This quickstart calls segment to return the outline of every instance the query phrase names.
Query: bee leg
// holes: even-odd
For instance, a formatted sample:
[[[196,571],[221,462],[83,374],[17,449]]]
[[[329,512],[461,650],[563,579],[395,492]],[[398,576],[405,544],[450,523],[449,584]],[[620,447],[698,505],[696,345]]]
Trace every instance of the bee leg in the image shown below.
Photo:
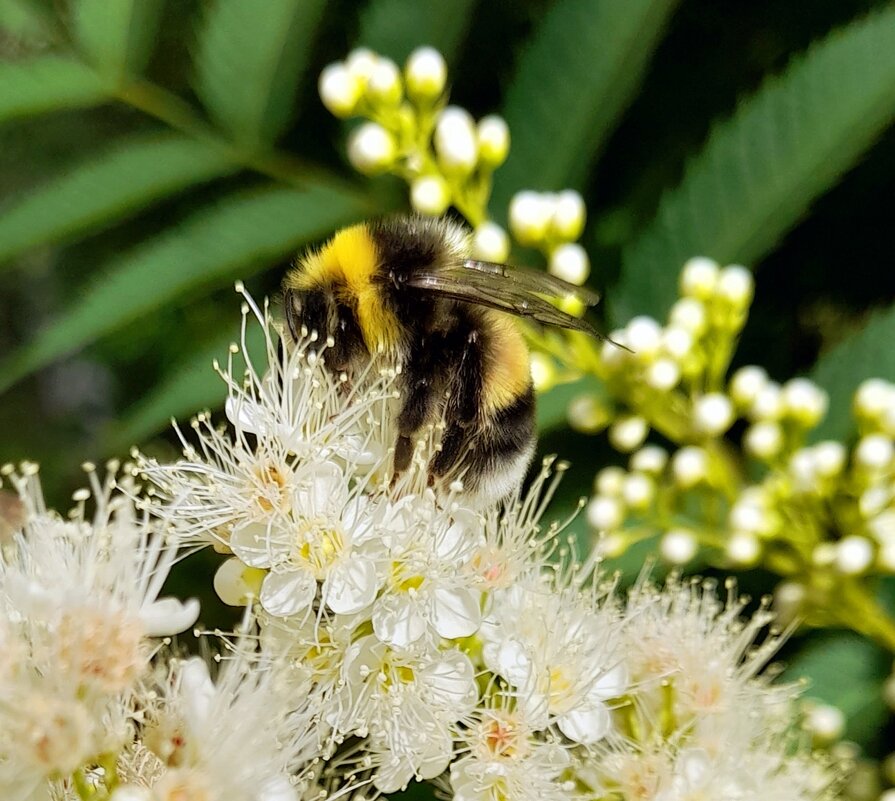
[[[410,464],[413,452],[413,443],[410,437],[400,435],[397,440],[395,448],[393,463],[393,470],[396,475],[406,470]]]

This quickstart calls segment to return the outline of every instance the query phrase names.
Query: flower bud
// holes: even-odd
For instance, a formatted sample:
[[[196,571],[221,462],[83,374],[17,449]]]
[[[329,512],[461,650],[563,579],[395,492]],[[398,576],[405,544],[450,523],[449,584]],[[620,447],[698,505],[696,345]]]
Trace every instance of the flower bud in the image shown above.
[[[694,342],[693,335],[686,329],[675,326],[669,326],[662,330],[662,338],[661,347],[664,352],[677,361],[681,361],[691,354]]]
[[[234,557],[223,562],[216,571],[213,582],[216,593],[224,603],[233,606],[244,606],[250,598],[258,598],[260,594],[261,584],[267,571],[246,566],[242,561]]]
[[[631,457],[629,463],[629,468],[633,471],[637,471],[657,476],[662,473],[668,461],[668,452],[663,448],[656,445],[647,445],[634,453]]]
[[[692,560],[698,551],[698,541],[694,533],[687,529],[679,528],[667,531],[661,538],[659,547],[662,558],[673,565],[682,565]]]
[[[626,505],[631,509],[640,511],[649,507],[655,495],[655,485],[651,478],[641,473],[630,473],[624,480],[622,487],[622,497]]]
[[[659,324],[653,318],[646,316],[637,316],[630,320],[626,327],[626,343],[634,352],[635,357],[640,361],[648,361],[657,354],[661,343],[662,330]]]
[[[467,111],[457,106],[449,106],[442,111],[437,121],[434,136],[434,143],[439,163],[445,170],[465,175],[471,173],[476,165],[478,157],[478,147],[473,119]]]
[[[746,451],[751,455],[761,460],[768,461],[774,458],[781,452],[784,442],[782,429],[776,422],[764,421],[753,424],[745,433],[743,442]]]
[[[110,796],[110,801],[152,801],[153,795],[149,788],[132,785],[119,785]]]
[[[556,377],[556,370],[553,361],[548,357],[541,353],[533,352],[530,359],[530,369],[533,385],[536,391],[543,392],[549,389],[554,385]]]
[[[689,489],[705,479],[708,473],[708,457],[704,450],[695,446],[687,446],[677,451],[672,458],[672,472],[677,483],[682,489]]]
[[[888,382],[879,378],[870,378],[860,384],[854,395],[854,410],[858,416],[874,420],[880,419],[895,400],[895,388]]]
[[[736,371],[732,377],[729,386],[730,395],[739,408],[743,409],[751,407],[758,395],[767,385],[769,381],[768,375],[763,368],[756,366],[746,366]]]
[[[594,483],[594,487],[598,494],[605,496],[617,496],[621,494],[626,474],[622,468],[615,466],[611,466],[602,469],[597,473]]]
[[[618,528],[624,520],[624,509],[621,502],[617,498],[596,495],[588,504],[586,512],[588,521],[591,527],[598,531],[610,531]]]
[[[567,408],[567,418],[571,427],[575,430],[582,433],[595,433],[605,428],[610,422],[610,412],[598,398],[588,392],[574,397]]]
[[[761,555],[761,542],[752,532],[741,531],[732,533],[727,542],[725,552],[729,560],[738,568],[745,568],[754,566],[758,561]]]
[[[441,216],[449,206],[451,198],[450,191],[447,184],[439,175],[429,175],[420,177],[414,180],[411,187],[411,202],[414,209],[419,212],[431,216]]]
[[[670,323],[689,332],[695,337],[701,336],[706,331],[708,319],[705,307],[702,302],[694,298],[685,297],[675,302],[672,307],[669,316]]]
[[[477,138],[480,157],[483,163],[491,167],[496,167],[503,163],[507,157],[510,145],[510,138],[509,129],[504,119],[497,115],[488,115],[480,120],[477,126]]]
[[[352,75],[361,82],[361,86],[365,86],[373,73],[379,58],[373,51],[367,48],[357,48],[350,52],[345,62],[347,68]]]
[[[819,490],[817,469],[813,451],[807,447],[798,450],[792,455],[788,467],[789,473],[792,478],[796,490],[805,493],[815,492]]]
[[[609,441],[615,449],[623,453],[632,452],[641,446],[649,431],[648,424],[644,418],[632,414],[618,419],[611,427],[609,431]]]
[[[841,473],[844,467],[847,456],[845,446],[836,441],[823,441],[813,446],[816,467],[818,474],[825,478],[831,478]]]
[[[858,444],[854,456],[858,465],[869,471],[880,471],[889,467],[895,455],[895,450],[892,439],[882,434],[874,434],[863,437]]]
[[[679,384],[681,376],[680,368],[676,362],[667,358],[660,358],[651,364],[646,370],[644,374],[644,380],[649,387],[660,392],[665,392],[669,391]]]
[[[816,745],[828,745],[839,739],[844,732],[846,720],[842,711],[833,705],[819,704],[810,709],[805,717],[804,726],[809,731]]]
[[[611,369],[617,369],[625,365],[632,356],[630,352],[617,345],[623,345],[627,346],[626,337],[626,333],[624,329],[616,329],[610,332],[608,339],[601,344],[600,349],[600,359],[604,367]]]
[[[710,299],[714,292],[719,278],[719,266],[714,260],[703,257],[695,257],[687,261],[683,268],[680,279],[680,291],[683,296],[697,299],[703,301]]]
[[[360,172],[371,175],[385,171],[394,164],[397,153],[397,148],[395,140],[387,130],[375,122],[366,122],[353,132],[348,143],[348,158],[352,165]]]
[[[715,296],[724,300],[738,310],[745,310],[751,303],[754,292],[754,282],[751,272],[744,267],[736,265],[731,265],[721,270],[715,288]]]
[[[858,502],[858,506],[859,512],[863,518],[868,519],[875,517],[883,511],[890,503],[892,499],[892,492],[888,486],[881,486],[877,485],[869,488],[860,495]]]
[[[755,421],[779,420],[783,414],[784,408],[780,386],[775,382],[769,381],[757,394],[748,411],[749,417]]]
[[[865,537],[857,535],[850,535],[841,540],[836,546],[835,563],[837,569],[842,573],[848,575],[858,575],[865,572],[872,563],[874,556],[874,551],[871,541]]]
[[[767,511],[763,503],[756,498],[741,495],[731,508],[728,515],[728,522],[732,530],[758,535],[766,533],[770,527],[770,523]]]
[[[732,403],[726,395],[719,393],[708,393],[695,400],[693,407],[693,419],[695,426],[701,433],[711,436],[717,436],[727,431],[734,419],[734,412]]]
[[[552,207],[551,232],[556,239],[567,242],[577,241],[583,231],[586,217],[586,208],[582,196],[574,190],[564,190],[553,197]]]
[[[786,624],[801,615],[807,594],[804,585],[794,581],[783,581],[777,585],[773,593],[774,597],[773,606],[780,621]]]
[[[441,54],[432,47],[420,47],[411,53],[405,65],[405,78],[407,91],[410,96],[417,101],[430,102],[440,97],[444,90],[447,78],[447,65]]]
[[[335,63],[328,66],[321,72],[318,83],[318,91],[324,105],[335,117],[346,118],[353,114],[361,97],[363,85],[342,63]]]
[[[568,243],[555,248],[550,257],[549,268],[550,273],[572,284],[583,285],[590,273],[590,263],[586,252],[583,247],[576,243]]]
[[[828,405],[828,395],[813,382],[804,378],[794,378],[784,384],[782,390],[782,400],[787,414],[803,426],[809,428],[817,425],[826,413]]]
[[[403,92],[400,73],[396,64],[388,58],[378,58],[366,83],[365,94],[373,104],[396,105],[400,102]]]
[[[534,246],[542,243],[546,235],[550,220],[551,210],[549,202],[540,194],[532,191],[524,191],[516,193],[511,201],[509,211],[510,228],[518,242],[525,246]]]
[[[510,244],[508,235],[502,227],[491,221],[486,221],[478,226],[473,233],[472,246],[472,253],[474,257],[482,260],[502,263],[506,261],[509,255]]]

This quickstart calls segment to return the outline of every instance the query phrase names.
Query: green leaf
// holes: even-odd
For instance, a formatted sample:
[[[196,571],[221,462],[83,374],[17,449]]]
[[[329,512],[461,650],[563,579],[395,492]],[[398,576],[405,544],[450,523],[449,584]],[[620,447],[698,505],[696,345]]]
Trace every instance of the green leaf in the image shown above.
[[[878,377],[895,382],[895,349],[892,344],[895,340],[895,305],[873,316],[861,330],[841,342],[821,356],[813,368],[810,377],[829,392],[829,409],[826,417],[811,434],[812,440],[831,439],[846,439],[855,432],[851,413],[852,396],[860,383],[867,378]]]
[[[47,36],[48,20],[45,12],[33,3],[26,0],[0,0],[0,29],[7,35],[16,39],[27,40],[45,40]]]
[[[365,7],[360,19],[360,28],[357,40],[360,46],[367,47],[380,54],[402,63],[413,50],[424,45],[429,45],[440,51],[449,63],[454,59],[467,32],[477,0],[455,0],[448,2],[441,0],[374,0]]]
[[[23,62],[0,64],[0,122],[16,118],[30,116],[58,110],[93,106],[108,100],[107,90],[101,80],[90,68],[71,58],[52,55],[46,55]]]
[[[238,168],[221,149],[176,134],[153,134],[134,137],[87,159],[6,208],[0,218],[0,263],[29,248],[114,222],[126,214],[144,207],[150,202],[192,185],[234,171]]]
[[[363,197],[316,187],[305,191],[267,186],[259,190],[234,194],[212,207],[201,210],[177,227],[143,244],[99,271],[99,279],[73,299],[64,313],[38,335],[35,340],[0,362],[0,392],[23,376],[84,345],[196,289],[213,286],[254,273],[302,245],[368,213]]]
[[[213,359],[226,365],[229,344],[239,341],[239,330],[235,324],[222,335],[173,366],[168,378],[153,388],[135,404],[124,412],[124,416],[105,434],[103,451],[107,453],[123,452],[162,430],[171,418],[184,419],[204,408],[219,408],[226,397],[226,388],[220,377],[212,368]],[[265,344],[263,331],[259,325],[249,324],[246,333],[246,346],[255,364],[264,362]]]
[[[216,0],[207,13],[199,38],[196,66],[196,92],[216,121],[241,141],[253,145],[274,140],[288,124],[295,89],[308,63],[317,28],[325,7],[325,0],[265,0],[262,11],[257,4],[236,0]]]
[[[560,0],[550,7],[525,50],[520,54],[518,68],[507,93],[502,112],[513,136],[508,161],[496,174],[492,212],[502,219],[512,194],[523,188],[554,190],[582,183],[599,149],[633,97],[668,18],[676,6],[676,0]]]
[[[568,424],[568,407],[572,400],[584,394],[602,398],[606,396],[606,391],[601,381],[592,375],[588,374],[577,380],[563,383],[557,385],[538,397],[537,402],[537,429],[542,432]]]
[[[784,680],[808,679],[810,683],[804,695],[835,706],[845,714],[847,721],[845,737],[864,745],[873,739],[888,716],[888,712],[880,696],[882,684],[891,666],[890,656],[878,646],[854,633],[842,631],[825,633],[811,638],[808,642],[791,660],[783,676]]]
[[[795,60],[782,75],[767,80],[757,92],[742,102],[733,116],[714,127],[704,148],[688,165],[680,185],[663,196],[656,217],[623,253],[621,280],[610,300],[616,324],[638,313],[661,317],[675,299],[678,272],[688,257],[705,254],[722,262],[752,263],[761,258],[805,213],[813,200],[834,184],[891,121],[895,110],[895,8],[890,7],[832,33]]]
[[[117,78],[127,74],[137,74],[144,69],[150,58],[159,23],[163,0],[77,0],[73,14],[76,39],[88,60],[103,72]]]

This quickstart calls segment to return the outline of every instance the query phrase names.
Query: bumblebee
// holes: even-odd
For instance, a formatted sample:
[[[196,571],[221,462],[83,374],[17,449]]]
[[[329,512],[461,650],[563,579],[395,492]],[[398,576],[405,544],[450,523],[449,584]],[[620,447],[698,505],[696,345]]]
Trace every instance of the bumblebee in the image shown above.
[[[527,317],[548,324],[600,336],[587,322],[559,310],[547,298],[575,295],[590,306],[597,302],[598,295],[539,271],[516,268],[471,259],[469,232],[447,219],[401,216],[344,228],[320,249],[301,256],[282,282],[285,319],[293,339],[299,340],[303,328],[335,342],[326,350],[326,363],[332,371],[351,373],[381,351],[401,366],[401,393],[396,418],[398,435],[393,458],[395,474],[408,469],[416,436],[426,426],[443,419],[444,430],[439,449],[428,465],[430,483],[443,488],[456,479],[463,481],[464,494],[473,503],[503,498],[520,485],[535,450],[535,403],[527,346],[512,316]]]

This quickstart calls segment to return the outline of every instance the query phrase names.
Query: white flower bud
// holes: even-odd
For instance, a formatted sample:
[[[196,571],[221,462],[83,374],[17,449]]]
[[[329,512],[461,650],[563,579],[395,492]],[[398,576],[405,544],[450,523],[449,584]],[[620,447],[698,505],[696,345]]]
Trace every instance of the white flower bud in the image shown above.
[[[818,490],[818,473],[814,453],[810,448],[801,448],[792,455],[788,467],[789,473],[793,480],[796,490],[803,492],[814,492]]]
[[[328,66],[321,72],[318,83],[318,91],[324,106],[334,115],[341,118],[347,118],[354,113],[363,90],[362,82],[353,75],[343,63],[335,63]]]
[[[710,436],[717,436],[727,431],[734,419],[734,410],[730,399],[722,393],[708,393],[695,400],[693,407],[693,418],[696,428],[701,432]]]
[[[233,606],[244,606],[250,598],[258,598],[260,594],[261,584],[266,572],[257,568],[248,567],[238,558],[232,557],[223,562],[216,571],[213,582],[216,593],[224,603]]]
[[[110,797],[110,801],[152,801],[153,795],[149,788],[141,787],[134,785],[122,785],[117,787]]]
[[[582,246],[576,243],[567,243],[554,249],[550,257],[549,268],[550,273],[572,284],[581,286],[586,280],[590,271],[590,265],[588,255]]]
[[[794,581],[783,581],[777,585],[774,591],[774,600],[773,605],[780,621],[790,621],[800,615],[807,595],[804,585]]]
[[[643,361],[648,360],[658,352],[661,342],[662,330],[658,322],[647,316],[637,316],[628,322],[625,331],[625,342],[634,352],[636,358]]]
[[[858,575],[866,571],[873,561],[874,551],[871,541],[865,537],[857,535],[850,535],[841,540],[836,546],[835,563],[838,570],[842,573],[848,575]]]
[[[697,299],[688,297],[680,299],[674,303],[669,314],[669,322],[673,325],[689,332],[695,337],[701,336],[706,331],[708,318],[704,304]]]
[[[804,722],[805,727],[810,733],[817,744],[830,744],[841,737],[844,732],[846,720],[842,711],[833,705],[819,704],[809,709]]]
[[[860,416],[874,420],[879,420],[893,403],[894,387],[888,382],[879,378],[870,378],[861,383],[855,393],[853,405],[856,413]]]
[[[594,483],[594,487],[599,495],[608,496],[617,496],[621,495],[626,475],[625,471],[621,468],[616,466],[612,466],[601,469],[597,474]]]
[[[841,473],[844,467],[847,456],[845,446],[840,442],[828,440],[816,444],[813,449],[814,453],[816,468],[819,475],[825,478],[831,478]]]
[[[782,400],[787,414],[805,427],[812,427],[819,423],[827,411],[828,403],[828,395],[811,380],[803,378],[794,378],[784,384],[782,390]]]
[[[890,543],[895,544],[895,508],[888,508],[867,521],[867,527],[871,535],[880,543]]]
[[[531,191],[522,191],[515,194],[510,203],[509,214],[510,227],[515,237],[520,244],[527,246],[533,246],[539,244],[544,240],[551,218],[552,211],[550,203],[541,194]]]
[[[627,453],[634,451],[642,445],[649,431],[648,425],[645,419],[636,415],[631,415],[618,419],[611,427],[609,431],[609,440],[613,447],[620,452]]]
[[[708,473],[708,457],[704,450],[695,446],[687,446],[677,451],[672,458],[672,472],[677,483],[682,489],[689,489],[705,479]]]
[[[769,381],[757,394],[748,411],[749,417],[756,421],[778,420],[782,417],[784,409],[780,385],[775,382]]]
[[[784,441],[781,427],[775,422],[766,421],[757,423],[749,427],[744,436],[744,447],[749,454],[759,459],[767,461],[778,455],[782,449]]]
[[[740,568],[751,567],[757,563],[761,554],[761,542],[752,532],[738,531],[733,533],[728,539],[725,550],[728,559],[736,566]]]
[[[598,531],[610,531],[618,528],[624,520],[624,509],[621,502],[617,498],[597,495],[589,501],[586,512],[588,521],[591,527]]]
[[[509,255],[510,245],[509,238],[505,230],[495,222],[487,221],[480,224],[473,233],[472,246],[472,253],[474,257],[482,260],[502,263],[506,261]]]
[[[830,542],[823,542],[818,544],[813,548],[811,556],[812,564],[817,567],[821,567],[825,568],[831,566],[835,563],[837,555],[837,548],[835,544]]]
[[[570,425],[574,430],[583,433],[594,433],[603,429],[609,421],[609,414],[601,402],[593,394],[585,393],[574,397],[567,408],[567,418]]]
[[[403,90],[399,69],[394,62],[386,58],[378,58],[368,79],[365,90],[365,94],[374,104],[397,105],[402,98]]]
[[[486,164],[492,167],[496,167],[503,163],[507,157],[510,145],[510,133],[507,124],[503,118],[497,115],[488,115],[480,120],[477,127],[477,133],[478,147],[481,160]]]
[[[441,216],[449,206],[451,199],[450,191],[448,185],[440,176],[435,175],[421,176],[414,180],[411,187],[411,203],[416,211],[431,216]]]
[[[471,173],[475,167],[478,159],[478,146],[473,118],[466,110],[456,106],[448,106],[439,115],[434,134],[434,143],[439,163],[445,170],[465,174]]]
[[[877,801],[895,801],[895,788],[891,788],[882,792]],[[895,705],[890,704],[891,708],[895,709]]]
[[[652,479],[643,473],[630,473],[624,480],[622,488],[622,497],[629,508],[636,510],[643,510],[651,504],[655,495],[655,485]]]
[[[890,574],[895,574],[895,540],[883,543],[880,547],[877,556],[877,564],[881,570]]]
[[[729,393],[736,404],[741,408],[749,408],[755,401],[758,395],[767,385],[769,381],[768,375],[763,368],[756,366],[746,366],[736,371],[729,382]]]
[[[855,450],[854,458],[858,465],[867,470],[874,471],[880,471],[889,467],[895,454],[895,450],[892,439],[882,434],[873,434],[864,437],[860,440]]]
[[[653,475],[659,475],[664,470],[668,460],[668,452],[662,447],[655,445],[646,445],[632,455],[629,462],[629,466],[632,471],[637,471]]]
[[[663,329],[661,340],[661,347],[663,351],[676,360],[680,361],[687,357],[691,352],[694,342],[693,335],[686,329],[675,326],[670,326]]]
[[[565,190],[554,196],[551,226],[552,233],[558,240],[570,242],[578,239],[583,231],[586,217],[586,208],[582,196],[574,190]]]
[[[680,279],[680,290],[682,295],[704,301],[708,300],[714,292],[719,276],[719,266],[714,260],[703,257],[695,257],[687,261],[683,268]]]
[[[623,555],[627,549],[628,545],[628,540],[622,535],[615,533],[603,533],[598,542],[597,548],[601,557],[610,559],[617,558]]]
[[[765,533],[769,528],[769,520],[765,507],[754,499],[742,496],[731,508],[728,517],[728,522],[732,530],[756,535]]]
[[[352,75],[358,79],[364,86],[372,75],[379,58],[373,51],[367,48],[357,48],[350,52],[345,62],[347,68]]]
[[[366,122],[353,132],[348,142],[348,158],[352,165],[360,172],[371,175],[387,170],[394,163],[397,152],[396,142],[392,136],[385,128],[374,122]]]
[[[533,352],[530,358],[530,370],[534,387],[537,391],[541,392],[546,390],[553,386],[556,376],[556,370],[553,361],[548,357],[541,353]]]
[[[661,538],[659,547],[662,558],[673,565],[682,565],[692,560],[698,551],[698,541],[694,533],[687,529],[679,528],[667,531]]]
[[[648,366],[644,374],[644,380],[649,387],[660,392],[666,392],[678,385],[681,377],[681,373],[679,365],[674,361],[668,358],[660,358]]]
[[[858,504],[859,512],[863,518],[868,519],[874,517],[884,510],[889,504],[892,498],[892,494],[889,486],[873,486],[864,491],[859,498]]]
[[[632,356],[630,352],[617,345],[623,345],[627,346],[625,329],[617,329],[610,332],[608,339],[601,344],[600,349],[600,359],[604,366],[610,369],[616,369],[626,364]]]
[[[731,304],[735,308],[742,310],[746,309],[751,303],[754,292],[754,282],[751,272],[744,267],[737,265],[730,265],[721,270],[715,289],[715,295]]]
[[[420,47],[411,53],[405,65],[405,78],[408,94],[416,100],[425,101],[431,101],[436,99],[443,93],[447,78],[447,65],[441,54],[432,47]]]

